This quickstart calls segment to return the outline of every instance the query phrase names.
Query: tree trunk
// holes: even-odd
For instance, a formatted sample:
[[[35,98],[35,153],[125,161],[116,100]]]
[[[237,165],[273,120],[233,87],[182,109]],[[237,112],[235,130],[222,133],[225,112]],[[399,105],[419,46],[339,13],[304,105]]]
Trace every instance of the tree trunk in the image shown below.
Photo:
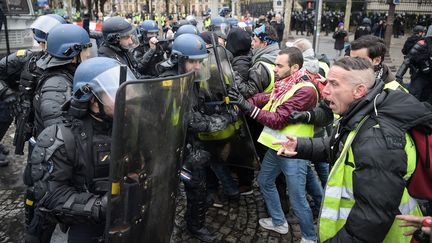
[[[345,12],[344,25],[345,30],[349,32],[348,33],[350,32],[349,25],[350,27],[350,20],[352,4],[352,0],[347,0],[346,8]]]
[[[284,20],[284,24],[285,26],[283,34],[282,42],[281,46],[285,46],[285,44],[291,36],[291,32],[290,28],[291,22],[292,8],[293,4],[293,0],[287,0],[285,1]]]
[[[99,0],[94,0],[94,6],[96,14],[96,16],[93,17],[97,17],[97,12],[98,14],[99,12]]]
[[[100,8],[99,8],[101,13],[104,14],[104,6],[107,0],[100,0],[100,4],[99,2],[100,6]],[[103,20],[104,19],[100,20],[103,21]]]
[[[388,16],[386,20],[386,29],[385,33],[384,40],[387,50],[387,51],[386,55],[390,56],[390,48],[391,38],[393,31],[393,25],[395,10],[395,4],[391,1],[389,1],[389,7]]]

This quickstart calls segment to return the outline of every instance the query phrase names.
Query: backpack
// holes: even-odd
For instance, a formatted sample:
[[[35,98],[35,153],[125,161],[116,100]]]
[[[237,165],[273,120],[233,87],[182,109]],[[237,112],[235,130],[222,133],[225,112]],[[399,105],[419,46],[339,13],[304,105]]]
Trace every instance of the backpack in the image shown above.
[[[409,193],[413,198],[428,200],[432,200],[432,170],[431,166],[432,156],[432,131],[424,131],[415,128],[410,131],[410,134],[416,146],[417,155],[417,159],[416,168],[408,182],[407,187]]]
[[[318,73],[312,73],[308,72],[301,78],[305,81],[309,81],[312,82],[315,86],[318,92],[319,96],[320,99],[324,99],[323,91],[327,83],[326,79]]]

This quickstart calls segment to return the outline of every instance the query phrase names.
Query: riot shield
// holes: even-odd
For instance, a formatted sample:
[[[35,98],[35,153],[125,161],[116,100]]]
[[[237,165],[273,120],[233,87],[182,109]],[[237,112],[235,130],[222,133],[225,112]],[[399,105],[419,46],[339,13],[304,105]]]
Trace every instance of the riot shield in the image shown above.
[[[189,101],[193,85],[193,73],[161,79],[128,81],[122,84],[117,92],[114,117],[112,144],[112,166],[110,166],[110,178],[112,187],[108,205],[105,236],[107,242],[169,242],[174,223],[175,203],[175,197],[179,181],[179,171],[181,164],[181,158],[185,140],[187,122],[185,116],[189,109]]]
[[[248,127],[244,115],[239,115],[237,121],[228,125],[228,127],[222,131],[210,132],[199,132],[198,137],[207,148],[215,157],[217,154],[217,161],[225,164],[254,169],[257,169],[259,165],[259,159],[255,149],[253,141]],[[227,89],[234,85],[234,74],[225,48],[218,45],[214,45],[209,57],[210,67],[210,78],[204,83],[206,88],[201,90],[209,94],[206,97],[206,106],[211,107],[217,106],[217,108],[207,110],[216,110],[224,112],[233,113],[234,106],[230,104],[227,95]]]

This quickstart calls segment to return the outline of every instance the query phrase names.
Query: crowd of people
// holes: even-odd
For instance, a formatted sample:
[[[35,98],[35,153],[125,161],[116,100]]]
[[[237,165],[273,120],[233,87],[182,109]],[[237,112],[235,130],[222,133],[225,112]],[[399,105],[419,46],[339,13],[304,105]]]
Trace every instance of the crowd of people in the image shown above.
[[[186,126],[182,161],[177,165],[181,169],[171,176],[184,184],[186,196],[186,228],[193,237],[205,242],[215,242],[217,237],[205,220],[208,207],[224,207],[224,202],[252,194],[255,177],[269,217],[259,219],[257,223],[262,228],[286,235],[290,229],[286,214],[291,207],[300,223],[301,243],[318,242],[411,242],[413,237],[420,242],[427,242],[430,232],[430,213],[407,191],[407,182],[416,169],[416,145],[412,137],[412,129],[432,130],[432,85],[430,81],[432,60],[432,25],[417,27],[402,51],[406,57],[405,67],[395,77],[383,61],[387,50],[383,40],[367,28],[352,41],[344,56],[332,63],[324,58],[318,59],[310,41],[302,37],[289,43],[282,43],[283,23],[281,14],[260,18],[255,23],[248,14],[240,21],[233,18],[208,17],[203,20],[203,31],[197,28],[197,19],[193,16],[159,22],[149,19],[138,20],[137,25],[123,16],[113,16],[103,21],[101,34],[67,22],[60,15],[48,14],[37,18],[30,27],[40,50],[20,50],[0,60],[0,77],[1,137],[5,135],[11,123],[16,120],[15,153],[22,154],[23,144],[28,141],[29,149],[23,177],[26,186],[25,205],[26,213],[25,242],[49,242],[57,223],[68,236],[68,242],[99,242],[104,236],[108,205],[113,197],[109,173],[113,163],[110,159],[116,94],[122,81],[162,78],[173,81],[180,75],[195,75],[188,110],[184,116]],[[230,139],[242,130],[242,141],[259,160],[259,166],[250,163],[240,168],[235,161],[228,161],[231,154],[238,153]],[[228,62],[232,80],[227,80],[228,74],[209,71],[210,76],[202,76],[212,59]],[[348,32],[338,23],[334,36],[341,56]],[[221,94],[212,89],[211,79],[218,79],[224,85]],[[411,83],[408,89],[401,79],[409,67],[411,71]],[[6,149],[1,145],[0,164],[7,167]],[[302,34],[301,16],[297,13],[291,17],[298,18],[294,24]],[[171,229],[174,223],[159,219]],[[119,75],[124,66],[128,68],[125,76]],[[219,49],[228,60],[220,60]],[[96,48],[98,56],[92,56],[92,49]],[[97,39],[95,47],[90,37]]]

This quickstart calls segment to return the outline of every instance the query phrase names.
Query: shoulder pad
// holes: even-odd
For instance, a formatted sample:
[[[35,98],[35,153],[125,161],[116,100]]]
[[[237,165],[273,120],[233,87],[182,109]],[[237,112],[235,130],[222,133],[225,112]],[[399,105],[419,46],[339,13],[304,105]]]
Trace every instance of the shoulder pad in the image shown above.
[[[16,56],[19,57],[25,57],[27,55],[27,51],[23,49],[21,49],[22,50],[19,50],[16,52]]]
[[[72,81],[67,78],[66,75],[54,75],[56,76],[49,77],[42,85],[41,90],[42,92],[51,91],[57,91],[64,92],[69,90],[72,86]]]
[[[37,146],[44,148],[47,148],[53,145],[56,139],[57,132],[57,128],[58,128],[55,124],[44,129],[38,137],[36,142]]]

